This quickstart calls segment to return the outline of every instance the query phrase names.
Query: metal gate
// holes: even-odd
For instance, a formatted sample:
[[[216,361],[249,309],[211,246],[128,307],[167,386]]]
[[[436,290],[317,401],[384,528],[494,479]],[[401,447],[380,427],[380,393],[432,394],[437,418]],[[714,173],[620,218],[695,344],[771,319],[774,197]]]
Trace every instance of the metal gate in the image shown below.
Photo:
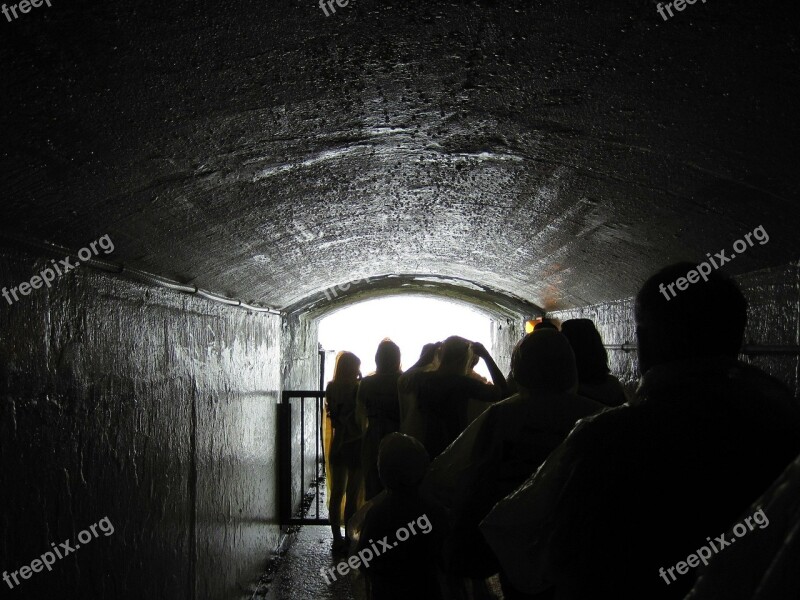
[[[283,391],[278,413],[279,437],[279,513],[281,526],[300,525],[328,525],[329,521],[323,506],[320,491],[325,481],[325,467],[321,435],[323,420],[323,405],[325,392],[321,391]]]

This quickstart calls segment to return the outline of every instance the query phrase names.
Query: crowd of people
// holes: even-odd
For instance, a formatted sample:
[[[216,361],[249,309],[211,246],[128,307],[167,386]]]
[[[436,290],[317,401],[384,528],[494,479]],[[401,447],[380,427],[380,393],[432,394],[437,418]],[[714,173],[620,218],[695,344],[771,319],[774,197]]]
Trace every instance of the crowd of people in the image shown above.
[[[747,318],[747,304],[735,283],[718,271],[667,302],[657,290],[693,266],[682,263],[662,269],[645,282],[636,297],[635,320],[640,381],[631,397],[610,371],[606,349],[593,322],[574,318],[558,325],[545,319],[515,345],[507,378],[484,346],[458,336],[425,345],[416,364],[402,372],[400,347],[388,339],[378,344],[375,373],[361,379],[359,358],[350,352],[341,352],[326,392],[329,512],[336,553],[356,553],[424,513],[434,535],[413,536],[362,569],[371,599],[418,598],[431,599],[492,598],[486,580],[496,576],[504,597],[565,600],[595,598],[683,599],[800,597],[800,576],[787,567],[799,553],[800,503],[785,495],[799,484],[800,405],[784,384],[738,359]],[[709,565],[695,565],[669,580],[658,575],[762,505],[774,525],[768,536],[757,530],[748,537],[746,550],[714,558]],[[483,359],[492,381],[485,380],[472,369]],[[780,507],[780,514],[769,515],[769,507]]]

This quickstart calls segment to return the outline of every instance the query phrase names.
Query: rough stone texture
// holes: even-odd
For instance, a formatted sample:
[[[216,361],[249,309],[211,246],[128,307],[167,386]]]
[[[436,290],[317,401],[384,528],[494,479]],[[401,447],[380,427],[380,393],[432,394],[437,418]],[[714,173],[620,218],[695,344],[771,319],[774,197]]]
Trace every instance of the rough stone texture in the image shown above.
[[[283,320],[283,331],[282,366],[283,388],[289,390],[319,390],[318,319],[302,314],[289,314]],[[325,378],[330,379],[333,373],[328,373]]]
[[[636,340],[633,313],[633,299],[627,299],[607,303],[603,303],[571,310],[549,313],[548,317],[561,322],[574,318],[588,318],[594,322],[605,344],[610,345],[621,345],[627,343],[635,344]],[[638,383],[639,376],[637,355],[635,351],[627,351],[620,349],[608,349],[609,364],[612,374],[619,378],[629,393],[634,391]]]
[[[156,3],[133,0],[123,3],[67,2],[35,10],[4,26],[0,42],[4,110],[0,116],[4,228],[77,248],[107,232],[117,242],[115,259],[222,293],[281,307],[292,306],[330,286],[377,274],[427,274],[480,284],[552,310],[610,301],[635,294],[635,283],[666,262],[701,258],[763,223],[773,240],[739,257],[731,266],[737,274],[796,260],[798,224],[796,170],[800,60],[796,25],[781,4],[740,1],[691,5],[665,23],[651,2],[541,1],[355,0],[326,18],[315,0]]]
[[[446,299],[468,305],[490,315],[512,317],[544,313],[542,309],[530,302],[505,292],[458,278],[423,275],[388,275],[355,280],[327,288],[323,292],[310,295],[286,310],[291,314],[304,314],[321,318],[338,309],[356,302],[390,296],[404,295],[427,296],[439,299]]]
[[[745,274],[736,278],[748,302],[748,325],[745,332],[745,344],[786,345],[800,345],[800,267],[795,263]],[[554,312],[547,315],[560,321],[575,318],[588,318],[593,320],[606,344],[636,343],[633,298],[619,301],[594,305],[572,310]],[[799,355],[754,354],[741,356],[743,360],[755,365],[787,384],[794,392],[796,397],[800,398],[800,359]],[[637,353],[609,348],[609,363],[613,373],[632,391],[639,379]],[[697,315],[698,326],[702,326],[702,315]]]
[[[769,269],[747,274],[737,278],[749,303],[749,321],[745,336],[745,343],[752,344],[800,345],[800,262],[790,265]],[[786,383],[794,391],[796,396],[800,398],[800,355],[757,355],[746,356],[746,360]]]
[[[283,320],[283,341],[282,356],[283,390],[319,390],[318,321],[305,315],[289,314]],[[309,484],[315,477],[316,446],[315,441],[319,431],[316,400],[310,398],[305,400],[295,399],[291,401],[292,440],[291,498],[298,506],[301,498],[309,489]],[[330,379],[332,372],[325,376]]]
[[[3,504],[0,525],[0,569],[14,571],[50,549],[50,543],[74,539],[79,531],[107,515],[115,527],[114,535],[102,537],[55,564],[52,573],[38,573],[12,593],[21,598],[55,597],[104,599],[147,598],[247,598],[279,538],[276,499],[276,405],[280,388],[281,317],[246,312],[167,291],[150,289],[88,271],[66,274],[52,290],[38,289],[12,306],[0,301],[0,400],[0,486]],[[44,266],[42,260],[1,253],[0,278],[4,283],[25,281]]]
[[[491,339],[492,347],[489,349],[491,354],[498,366],[506,376],[509,374],[511,363],[511,356],[516,343],[525,335],[524,326],[524,318],[518,318],[514,320],[508,318],[500,318],[494,317],[491,323]]]

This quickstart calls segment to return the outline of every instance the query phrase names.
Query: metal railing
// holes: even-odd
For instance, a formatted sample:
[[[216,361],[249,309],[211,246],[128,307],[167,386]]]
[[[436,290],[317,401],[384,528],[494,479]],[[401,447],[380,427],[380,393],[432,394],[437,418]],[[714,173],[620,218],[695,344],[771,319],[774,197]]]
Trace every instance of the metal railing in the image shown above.
[[[800,354],[800,345],[759,344],[746,344],[742,347],[741,354],[748,355],[771,354],[782,354],[793,355]],[[626,343],[620,344],[605,344],[605,348],[609,350],[621,350],[625,352],[633,352],[637,350],[637,343]]]
[[[325,481],[325,464],[321,435],[323,420],[323,405],[325,393],[323,391],[287,390],[282,393],[281,402],[278,406],[279,448],[279,517],[282,526],[301,525],[329,525],[328,516],[322,517],[320,487]],[[309,431],[309,427],[313,422],[313,434]]]

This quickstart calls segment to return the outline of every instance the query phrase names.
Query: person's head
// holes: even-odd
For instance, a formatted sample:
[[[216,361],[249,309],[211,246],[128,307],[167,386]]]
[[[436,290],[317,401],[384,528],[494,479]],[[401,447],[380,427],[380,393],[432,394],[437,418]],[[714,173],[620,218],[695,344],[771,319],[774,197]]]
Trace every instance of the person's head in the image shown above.
[[[712,271],[693,282],[687,282],[686,274],[693,270],[696,276],[698,265],[686,261],[666,267],[649,278],[643,285],[636,297],[635,310],[636,330],[640,372],[645,373],[653,366],[685,359],[716,356],[736,357],[741,347],[747,318],[747,304],[737,285],[727,276],[718,271]],[[676,287],[676,280],[683,277],[682,285],[687,289],[681,290]]]
[[[440,363],[439,370],[448,372],[466,374],[472,354],[470,341],[464,338],[457,336],[450,336],[443,342],[440,355]]]
[[[337,354],[333,377],[333,381],[339,383],[351,383],[357,381],[360,375],[360,369],[361,361],[354,353],[347,351],[342,351]]]
[[[519,388],[529,392],[547,392],[556,393],[576,390],[578,381],[574,354],[567,339],[560,332],[550,329],[543,329],[526,335],[516,346],[512,355],[512,378]]]
[[[480,359],[480,358],[477,354],[471,353],[471,356],[468,367],[471,371],[477,365]]]
[[[381,481],[388,490],[401,492],[417,490],[430,464],[430,458],[424,447],[417,439],[395,431],[384,437],[379,446],[377,470]]]
[[[592,321],[588,319],[570,319],[562,323],[561,332],[568,340],[574,352],[579,382],[596,382],[604,380],[610,371],[608,364],[608,358],[606,350],[600,335]]]
[[[377,374],[395,373],[400,371],[401,357],[401,352],[399,346],[387,338],[379,343],[375,356],[376,370]]]
[[[542,320],[534,326],[533,331],[539,331],[545,329],[550,329],[558,331],[557,326],[553,322],[546,318],[542,318]]]

